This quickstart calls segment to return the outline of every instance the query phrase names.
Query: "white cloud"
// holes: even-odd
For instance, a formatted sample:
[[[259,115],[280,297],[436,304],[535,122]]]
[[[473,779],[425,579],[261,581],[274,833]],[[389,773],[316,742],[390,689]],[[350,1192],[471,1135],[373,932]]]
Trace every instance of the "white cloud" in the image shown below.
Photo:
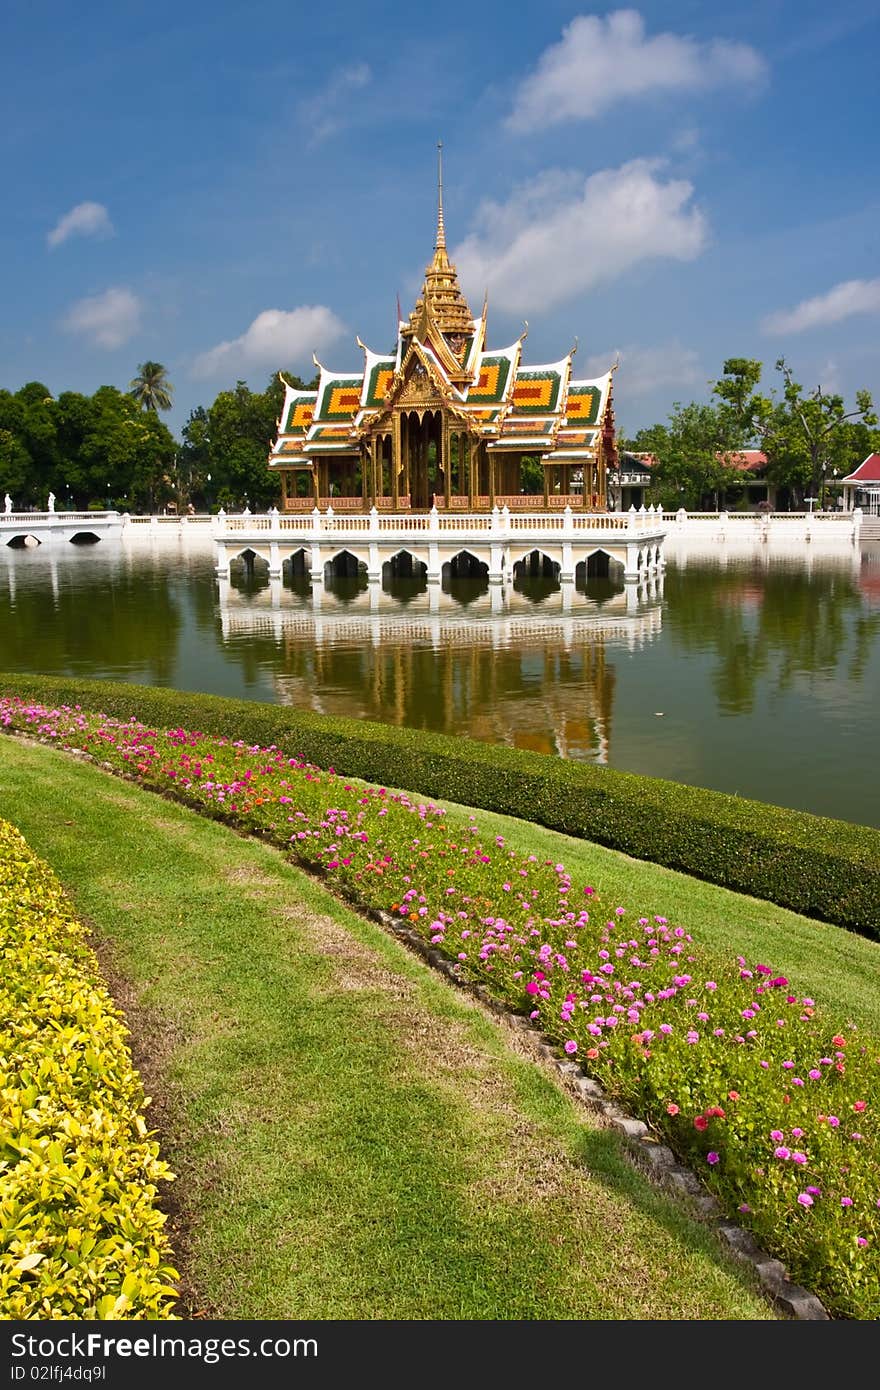
[[[100,294],[77,301],[68,312],[63,322],[66,331],[81,334],[99,346],[111,349],[117,348],[129,340],[139,330],[142,305],[136,294],[124,287],[114,287]]]
[[[518,132],[542,129],[567,121],[594,118],[616,103],[654,92],[691,91],[716,87],[737,87],[761,80],[767,68],[763,59],[750,45],[719,39],[704,42],[666,32],[647,38],[643,18],[636,10],[618,10],[603,18],[592,15],[576,16],[563,31],[562,40],[543,51],[535,70],[520,84],[507,125]]]
[[[692,387],[702,380],[697,353],[675,341],[658,347],[644,347],[632,345],[591,355],[581,367],[575,366],[575,374],[590,377],[602,375],[617,358],[620,362],[615,388],[621,387],[621,397],[626,399],[639,398],[661,388]]]
[[[88,236],[102,238],[114,235],[114,230],[106,207],[99,203],[87,201],[77,205],[62,217],[46,237],[50,250],[55,248],[74,236]]]
[[[357,63],[333,72],[324,88],[299,104],[299,113],[301,121],[310,128],[312,145],[317,144],[351,123],[351,101],[354,93],[368,85],[372,78],[371,68],[365,63]]]
[[[853,280],[840,283],[824,294],[803,301],[792,309],[776,311],[763,319],[761,326],[765,333],[775,335],[800,332],[811,328],[833,324],[857,314],[880,312],[880,278],[870,280]]]
[[[192,375],[206,379],[227,370],[255,366],[283,367],[301,362],[329,347],[347,332],[346,328],[330,309],[322,305],[298,307],[289,311],[271,309],[261,312],[241,336],[233,340],[223,342],[199,355],[193,363]]]
[[[613,279],[642,261],[657,258],[692,260],[704,249],[708,224],[702,212],[691,204],[693,185],[685,180],[660,181],[657,161],[635,160],[616,169],[600,171],[584,180],[582,175],[549,170],[516,189],[505,205],[487,201],[477,211],[477,228],[453,253],[463,285],[472,296],[479,297],[487,285],[494,307],[516,313],[551,308],[599,284]]]

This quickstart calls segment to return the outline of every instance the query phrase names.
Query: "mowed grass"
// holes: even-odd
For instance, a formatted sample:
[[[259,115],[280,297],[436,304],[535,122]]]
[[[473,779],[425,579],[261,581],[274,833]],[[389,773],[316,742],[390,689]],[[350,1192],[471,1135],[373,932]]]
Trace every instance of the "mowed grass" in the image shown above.
[[[237,1319],[766,1319],[775,1316],[740,1268],[731,1264],[711,1233],[631,1170],[613,1134],[600,1128],[534,1063],[516,1052],[517,1038],[453,990],[375,925],[355,915],[271,849],[52,749],[0,740],[0,810],[56,870],[83,918],[91,923],[134,1032],[135,1061],[144,1075],[167,1161],[176,1172],[172,1234],[191,1300],[182,1310]]]

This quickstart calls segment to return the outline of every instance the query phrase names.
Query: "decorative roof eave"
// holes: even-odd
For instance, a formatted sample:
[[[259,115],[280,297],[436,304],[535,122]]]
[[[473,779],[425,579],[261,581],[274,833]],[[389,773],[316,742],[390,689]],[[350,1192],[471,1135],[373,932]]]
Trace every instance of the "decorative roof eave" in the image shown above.
[[[316,393],[316,404],[312,427],[321,423],[341,423],[352,420],[357,412],[363,381],[362,373],[350,372],[337,372],[327,369],[313,353],[313,360],[320,373],[319,383]],[[335,412],[333,416],[322,413],[327,393],[334,385],[357,398],[349,410]]]
[[[553,446],[553,434],[541,434],[539,435],[524,435],[516,437],[502,436],[486,446],[493,452],[502,452],[506,451],[523,453],[538,450],[543,450]]]
[[[314,463],[303,455],[292,455],[281,458],[273,456],[269,459],[268,468],[273,471],[280,471],[286,469],[301,471],[313,471]]]
[[[304,447],[306,455],[319,456],[333,454],[360,454],[360,447],[358,441],[348,440],[343,440],[336,442],[326,440],[317,439],[307,442]]]
[[[542,463],[563,463],[571,461],[583,462],[585,460],[594,460],[597,456],[597,450],[594,448],[570,450],[556,448],[542,456]]]
[[[604,414],[611,395],[612,378],[615,367],[612,367],[608,372],[597,378],[570,380],[566,397],[565,414],[572,426],[584,426],[597,427]],[[589,422],[568,415],[568,399],[594,390],[599,398],[594,417]]]
[[[476,410],[497,407],[502,413],[508,407],[514,382],[519,368],[523,338],[522,336],[508,347],[481,352],[478,357],[475,372],[475,382],[468,390],[466,403]],[[506,358],[508,362],[508,372],[501,396],[498,400],[489,400],[471,399],[471,392],[478,383],[484,364],[494,358]]]

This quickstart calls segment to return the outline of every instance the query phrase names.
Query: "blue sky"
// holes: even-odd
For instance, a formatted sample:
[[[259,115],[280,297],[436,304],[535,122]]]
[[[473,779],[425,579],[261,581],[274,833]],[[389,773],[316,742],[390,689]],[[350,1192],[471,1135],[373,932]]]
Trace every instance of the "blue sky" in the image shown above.
[[[444,202],[448,242],[475,314],[489,291],[489,347],[509,344],[529,321],[524,363],[555,362],[578,339],[577,374],[599,374],[618,354],[617,419],[628,432],[666,416],[675,400],[703,399],[727,355],[760,357],[768,386],[783,353],[804,385],[880,394],[880,200],[876,154],[880,12],[875,0],[774,0],[717,7],[693,0],[620,9],[546,1],[521,8],[491,0],[474,7],[279,3],[275,0],[88,3],[6,1],[0,67],[0,144],[5,198],[0,227],[0,385],[10,389],[39,378],[55,393],[127,384],[145,358],[163,361],[175,387],[174,427],[240,377],[259,390],[278,365],[311,376],[313,350],[333,370],[357,368],[363,360],[354,335],[379,351],[393,342],[397,294],[407,314],[432,251],[436,219],[436,140],[444,141]]]

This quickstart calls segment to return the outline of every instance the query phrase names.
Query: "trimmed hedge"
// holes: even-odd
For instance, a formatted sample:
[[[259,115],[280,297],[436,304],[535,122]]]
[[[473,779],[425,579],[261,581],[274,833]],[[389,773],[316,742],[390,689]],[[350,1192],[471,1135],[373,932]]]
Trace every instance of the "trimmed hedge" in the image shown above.
[[[124,719],[135,718],[157,728],[185,727],[265,746],[274,744],[317,765],[368,780],[525,819],[780,905],[880,940],[880,831],[709,790],[454,737],[295,710],[291,708],[152,687],[58,677],[0,674],[0,694],[62,704],[79,704]]]
[[[10,1319],[166,1319],[177,1300],[163,1215],[156,1205],[157,1184],[172,1178],[143,1119],[143,1089],[131,1061],[121,1016],[99,980],[98,964],[50,869],[33,854],[17,830],[0,820],[0,1108],[0,1317]]]

